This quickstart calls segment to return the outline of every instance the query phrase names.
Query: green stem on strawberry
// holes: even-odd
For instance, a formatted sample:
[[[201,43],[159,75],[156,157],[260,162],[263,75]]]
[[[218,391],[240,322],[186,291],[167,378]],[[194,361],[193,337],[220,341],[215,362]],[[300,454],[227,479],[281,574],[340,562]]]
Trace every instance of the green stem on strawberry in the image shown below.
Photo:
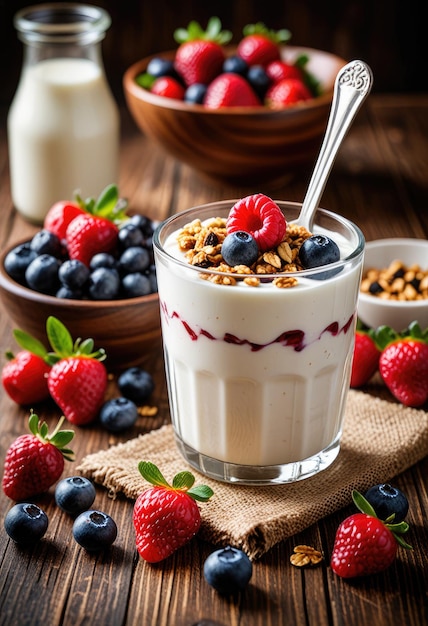
[[[103,348],[94,351],[94,342],[92,338],[88,338],[84,340],[77,338],[74,342],[70,333],[63,323],[53,316],[49,316],[46,323],[46,329],[47,335],[52,351],[47,351],[44,345],[37,339],[20,329],[16,329],[12,332],[18,344],[24,349],[42,358],[49,365],[53,365],[62,359],[74,356],[80,356],[95,359],[102,362],[107,356]]]
[[[399,332],[388,326],[384,325],[380,326],[374,331],[374,335],[373,337],[379,349],[383,350],[390,344],[400,339],[414,339],[428,344],[428,326],[426,329],[422,329],[417,321],[413,321],[407,328]]]
[[[277,31],[270,29],[262,22],[258,22],[254,24],[248,24],[243,28],[243,32],[244,36],[252,35],[257,34],[263,35],[268,38],[272,40],[276,44],[284,43],[288,42],[291,38],[291,32],[287,29],[281,29]]]
[[[117,185],[111,183],[102,191],[97,199],[89,198],[84,201],[78,193],[75,194],[75,200],[81,207],[85,211],[95,216],[107,219],[117,225],[121,224],[129,218],[126,213],[128,205],[127,201],[119,196],[119,191]]]
[[[63,416],[60,418],[55,428],[50,435],[49,432],[47,423],[40,421],[38,416],[31,411],[29,421],[29,428],[31,433],[44,443],[49,443],[55,446],[60,451],[64,458],[70,461],[74,461],[74,451],[66,447],[73,438],[75,434],[73,430],[60,430],[65,417]]]
[[[405,534],[409,529],[409,524],[403,520],[399,523],[392,523],[396,514],[393,514],[385,520],[381,520],[384,524],[391,532],[399,545],[406,549],[413,550],[412,546],[405,542],[401,535]],[[361,512],[376,518],[378,518],[374,509],[372,506],[361,493],[356,490],[352,490],[352,498],[355,505]]]
[[[232,33],[227,30],[222,30],[221,20],[217,17],[213,15],[208,21],[206,30],[205,31],[197,21],[193,20],[189,23],[187,29],[182,27],[175,30],[174,34],[174,38],[179,44],[191,41],[198,40],[211,41],[223,45],[229,42],[232,37]]]
[[[306,85],[314,97],[318,97],[322,93],[321,84],[320,82],[306,67],[310,57],[306,54],[300,54],[294,62],[294,65],[299,68],[302,74],[303,80]]]
[[[207,502],[212,496],[214,492],[208,485],[200,485],[194,486],[195,478],[191,472],[187,471],[183,471],[175,475],[173,479],[172,485],[170,485],[156,465],[147,461],[141,461],[138,465],[138,469],[143,478],[153,485],[164,488],[184,492],[196,501],[203,502]]]

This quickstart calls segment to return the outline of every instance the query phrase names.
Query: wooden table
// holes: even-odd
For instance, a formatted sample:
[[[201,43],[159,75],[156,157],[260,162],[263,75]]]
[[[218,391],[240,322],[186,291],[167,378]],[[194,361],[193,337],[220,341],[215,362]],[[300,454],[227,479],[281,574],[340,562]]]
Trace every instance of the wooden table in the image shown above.
[[[96,506],[113,516],[120,530],[117,541],[107,553],[89,555],[73,541],[70,518],[56,509],[51,492],[39,500],[51,520],[45,538],[32,550],[19,549],[0,528],[0,624],[6,626],[79,626],[163,626],[283,626],[367,626],[421,626],[428,623],[428,566],[427,562],[428,528],[428,457],[398,477],[393,482],[407,494],[411,504],[410,515],[412,552],[400,551],[397,562],[383,574],[351,582],[339,579],[326,564],[320,568],[302,571],[292,567],[288,560],[293,547],[298,543],[321,546],[325,554],[330,555],[337,526],[354,508],[339,511],[271,550],[254,565],[252,582],[238,598],[222,598],[204,582],[202,564],[214,547],[196,539],[160,565],[148,565],[137,556],[131,520],[132,502],[123,499],[111,500],[104,489],[97,488]],[[364,107],[344,143],[326,189],[322,205],[353,219],[362,229],[367,239],[399,236],[428,237],[428,96],[372,96]],[[302,201],[311,168],[283,187],[250,189],[227,186],[203,180],[187,167],[171,159],[141,135],[124,110],[120,189],[134,210],[158,219],[196,204],[261,191],[278,198]],[[24,221],[13,209],[10,196],[4,116],[0,132],[0,204],[1,208],[0,239],[1,247],[35,231],[35,227]],[[157,380],[152,402],[159,409],[157,417],[141,419],[126,439],[169,421],[161,351],[150,355],[148,367]],[[15,438],[26,430],[27,413],[2,393],[0,401],[0,462],[2,466],[6,449]],[[94,427],[76,435],[74,445],[77,458],[125,439]],[[11,333],[13,326],[2,309],[0,323],[0,352],[16,347]],[[42,407],[44,420],[52,421],[59,416],[53,405]],[[0,499],[2,518],[12,504],[1,492]],[[73,466],[66,465],[67,476],[73,473]]]

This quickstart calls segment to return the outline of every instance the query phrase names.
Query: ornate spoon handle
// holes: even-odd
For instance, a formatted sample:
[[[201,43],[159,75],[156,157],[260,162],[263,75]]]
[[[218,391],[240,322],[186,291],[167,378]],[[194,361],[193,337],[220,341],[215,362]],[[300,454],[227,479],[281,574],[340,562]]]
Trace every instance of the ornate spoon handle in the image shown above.
[[[371,90],[373,81],[372,72],[368,65],[359,60],[355,60],[342,67],[336,77],[332,105],[325,135],[315,167],[302,205],[300,214],[295,223],[305,226],[308,230],[312,230],[313,220],[316,211],[337,153],[342,142],[356,114]]]

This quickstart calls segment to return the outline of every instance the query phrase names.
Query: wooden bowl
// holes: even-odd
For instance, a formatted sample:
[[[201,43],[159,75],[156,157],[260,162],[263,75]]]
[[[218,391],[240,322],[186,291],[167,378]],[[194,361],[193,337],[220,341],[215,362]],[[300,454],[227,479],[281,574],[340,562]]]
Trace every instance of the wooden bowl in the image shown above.
[[[133,64],[124,74],[123,85],[127,104],[136,123],[143,133],[157,141],[169,153],[209,177],[233,183],[243,184],[273,181],[278,178],[289,177],[292,172],[315,159],[320,147],[332,101],[334,83],[337,73],[347,62],[330,53],[313,49],[284,46],[282,50],[282,58],[290,63],[302,53],[309,55],[307,69],[315,75],[321,83],[323,91],[322,96],[279,110],[271,110],[266,107],[230,107],[217,110],[209,110],[204,107],[154,95],[137,84],[134,78],[146,69],[148,63],[153,56],[168,58],[173,58],[174,52],[159,53]]]
[[[21,329],[38,338],[49,349],[46,333],[46,321],[49,316],[55,316],[68,328],[74,340],[78,338],[94,338],[95,348],[104,348],[107,354],[106,367],[111,371],[120,371],[132,366],[143,364],[150,351],[161,349],[159,302],[158,293],[136,298],[109,301],[72,300],[62,299],[39,293],[23,286],[12,279],[5,271],[4,260],[9,250],[19,244],[15,244],[0,254],[0,295],[4,308],[17,328]]]

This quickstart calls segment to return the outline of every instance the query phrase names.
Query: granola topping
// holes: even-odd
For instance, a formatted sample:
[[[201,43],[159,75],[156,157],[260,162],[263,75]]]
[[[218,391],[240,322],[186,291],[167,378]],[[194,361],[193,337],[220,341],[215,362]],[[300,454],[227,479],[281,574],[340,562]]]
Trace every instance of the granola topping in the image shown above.
[[[289,288],[298,284],[298,278],[282,275],[287,273],[299,271],[304,269],[299,259],[299,249],[303,242],[312,235],[303,226],[288,225],[284,239],[274,249],[263,252],[252,266],[242,265],[231,267],[224,262],[221,252],[222,244],[227,235],[225,219],[217,217],[204,224],[198,219],[186,225],[179,233],[177,239],[179,249],[185,253],[185,258],[190,264],[201,268],[214,270],[228,275],[222,276],[218,274],[201,274],[202,278],[216,284],[229,285],[237,285],[237,280],[228,274],[234,274],[247,285],[251,287],[258,287],[263,280],[263,276],[269,274],[280,274],[272,282],[278,288]]]
[[[388,300],[409,301],[428,299],[428,269],[424,270],[418,265],[406,266],[401,260],[394,260],[387,268],[379,269],[371,268],[365,272],[361,284],[361,291],[379,298]]]

